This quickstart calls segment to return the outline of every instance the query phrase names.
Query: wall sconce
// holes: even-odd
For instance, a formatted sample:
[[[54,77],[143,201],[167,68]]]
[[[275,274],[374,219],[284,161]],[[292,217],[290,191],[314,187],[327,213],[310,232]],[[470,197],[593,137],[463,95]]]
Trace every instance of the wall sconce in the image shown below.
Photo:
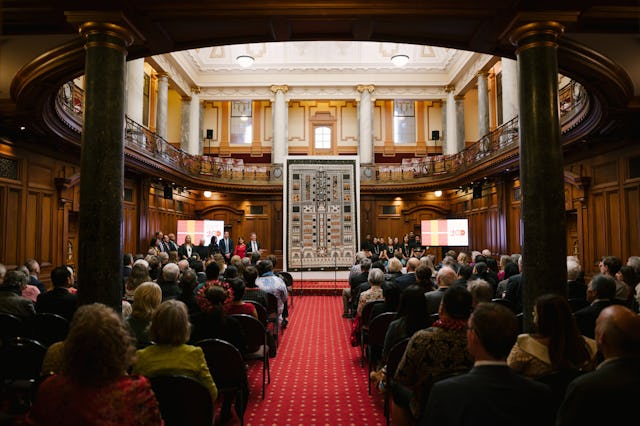
[[[212,196],[212,192],[210,191],[204,191],[204,194],[203,192],[204,197],[209,198]]]
[[[441,190],[436,190],[434,193],[435,196],[437,197],[441,197],[442,195],[443,194]]]

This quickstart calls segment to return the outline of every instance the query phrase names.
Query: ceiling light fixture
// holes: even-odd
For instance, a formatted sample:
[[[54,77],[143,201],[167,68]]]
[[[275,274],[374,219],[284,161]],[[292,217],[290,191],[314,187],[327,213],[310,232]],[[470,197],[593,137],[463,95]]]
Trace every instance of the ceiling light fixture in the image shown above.
[[[437,197],[441,197],[442,195],[442,191],[440,190],[436,190],[434,193],[435,196]]]
[[[203,194],[206,198],[210,198],[212,196],[212,192],[210,191],[204,191],[204,194]]]
[[[241,67],[246,68],[250,67],[254,62],[254,58],[248,55],[241,55],[237,57],[236,56],[236,61]]]
[[[393,64],[397,67],[404,67],[409,61],[409,56],[403,54],[399,54],[391,57],[391,60]]]

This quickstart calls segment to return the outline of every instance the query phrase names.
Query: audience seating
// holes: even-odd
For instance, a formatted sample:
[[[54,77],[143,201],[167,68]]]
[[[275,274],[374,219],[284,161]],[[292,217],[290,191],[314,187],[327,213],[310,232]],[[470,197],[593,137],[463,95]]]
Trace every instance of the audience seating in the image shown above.
[[[214,418],[214,405],[209,391],[206,386],[196,379],[188,376],[164,374],[149,378],[153,390],[156,396],[165,426],[199,425],[204,426],[212,426]]]
[[[218,339],[206,339],[195,343],[203,350],[208,367],[220,394],[224,395],[224,398],[236,398],[235,406],[242,426],[244,423],[244,404],[248,397],[245,393],[245,384],[247,380],[246,374],[246,366],[240,352],[230,343],[226,341]]]
[[[370,373],[376,369],[379,359],[380,359],[385,340],[386,332],[390,323],[397,318],[397,312],[386,312],[378,315],[370,321],[368,334],[367,351],[368,373],[368,393],[371,394],[371,382]]]
[[[256,301],[250,300],[244,300],[245,303],[250,303],[255,307],[258,317],[258,318],[262,324],[266,327],[268,326],[268,316],[266,308],[260,303]]]
[[[292,276],[289,272],[283,271],[281,271],[277,274],[282,278],[286,285],[288,294],[288,301],[292,302],[288,305],[292,310],[294,306],[293,281],[293,277]]]
[[[32,337],[47,347],[56,342],[64,340],[66,338],[69,328],[69,321],[65,318],[59,315],[51,313],[37,313],[32,320]]]
[[[387,385],[385,389],[384,398],[384,410],[387,426],[390,426],[390,401],[389,399],[394,385],[393,380],[398,366],[409,342],[410,338],[406,338],[395,344],[390,350],[386,362],[386,381]]]
[[[572,369],[568,368],[549,373],[536,378],[534,379],[545,384],[551,389],[553,397],[554,411],[557,411],[564,399],[565,393],[569,383],[582,374],[584,372],[577,369]]]
[[[360,321],[361,326],[360,335],[361,361],[361,366],[364,367],[365,357],[366,359],[366,353],[365,348],[368,340],[368,336],[370,317],[374,305],[380,303],[385,303],[383,299],[369,301],[365,304],[362,311]]]
[[[272,293],[266,292],[268,306],[267,307],[267,322],[272,324],[272,333],[274,337],[276,348],[278,344],[279,334],[279,327],[278,302],[277,297]]]
[[[580,298],[571,298],[567,300],[569,301],[568,302],[571,307],[572,312],[575,312],[589,305],[589,303],[586,299]]]
[[[14,315],[7,313],[0,313],[0,346],[4,345],[4,342],[8,340],[19,336],[24,335],[24,325],[22,319]]]
[[[46,347],[37,341],[33,339],[21,337],[15,337],[6,341],[0,349],[0,377],[2,380],[2,394],[11,397],[13,403],[25,409],[29,409],[33,395],[32,388],[36,386],[40,375],[42,363],[46,352]]]
[[[270,383],[269,350],[267,342],[267,330],[260,322],[260,321],[249,315],[243,314],[235,314],[231,316],[237,318],[240,322],[243,328],[247,345],[247,353],[242,354],[245,361],[261,361],[263,365],[262,384],[262,399],[265,399],[265,391],[266,383]]]
[[[501,298],[495,298],[491,300],[491,302],[500,304],[508,308],[514,312],[515,313],[517,313],[515,309],[514,305],[510,300]]]

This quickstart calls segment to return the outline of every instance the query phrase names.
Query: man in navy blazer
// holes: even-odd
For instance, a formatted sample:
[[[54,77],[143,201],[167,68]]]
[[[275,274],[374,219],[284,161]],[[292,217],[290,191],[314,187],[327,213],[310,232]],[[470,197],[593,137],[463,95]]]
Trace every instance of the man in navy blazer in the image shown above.
[[[416,283],[416,276],[415,272],[420,263],[419,259],[415,258],[409,258],[406,265],[406,273],[396,278],[396,283],[401,291]]]
[[[586,297],[589,305],[575,312],[574,315],[581,334],[587,337],[595,338],[595,331],[596,321],[601,311],[612,304],[614,300],[616,292],[616,282],[614,278],[610,276],[602,274],[596,274],[588,284]]]
[[[59,266],[51,271],[51,280],[53,285],[53,289],[47,292],[38,294],[35,308],[38,313],[53,313],[62,316],[70,322],[78,306],[77,294],[71,294],[68,289],[73,283],[73,277],[67,266]]]
[[[219,242],[220,251],[223,256],[226,263],[229,264],[234,251],[234,243],[230,236],[229,231],[225,231],[223,237]]]
[[[478,425],[509,426],[513,425],[532,426],[551,425],[554,421],[554,415],[551,390],[545,385],[517,374],[508,367],[506,360],[517,338],[518,332],[518,324],[514,313],[509,309],[496,303],[479,303],[468,320],[467,341],[467,349],[476,361],[469,373],[436,382],[431,389],[424,416],[421,420],[422,425]]]
[[[628,419],[632,418],[640,386],[640,317],[627,307],[620,305],[611,305],[603,310],[597,318],[595,332],[596,341],[600,352],[605,360],[593,371],[580,376],[572,381],[567,388],[564,401],[558,412],[557,426],[572,425],[588,426],[593,425],[618,425],[630,423]]]

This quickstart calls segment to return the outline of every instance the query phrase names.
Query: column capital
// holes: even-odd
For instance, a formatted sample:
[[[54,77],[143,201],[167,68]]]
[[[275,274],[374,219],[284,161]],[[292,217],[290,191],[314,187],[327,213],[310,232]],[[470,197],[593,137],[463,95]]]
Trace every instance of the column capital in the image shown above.
[[[88,42],[88,38],[94,35],[104,35],[116,38],[122,41],[125,47],[131,46],[136,38],[141,39],[140,33],[134,28],[122,14],[117,12],[77,11],[64,12],[68,22],[78,27],[79,32],[84,39]],[[100,42],[92,41],[93,45],[101,45],[123,50],[123,47],[105,40]]]
[[[447,93],[454,92],[455,90],[455,86],[453,85],[445,85],[444,87],[444,91]]]
[[[192,87],[190,89],[191,94],[196,95],[200,94],[201,90],[200,87],[196,86]]]
[[[372,84],[368,85],[359,85],[356,87],[356,91],[360,93],[364,93],[362,92],[367,91],[372,94],[375,90],[375,86]]]
[[[157,78],[160,79],[164,79],[168,78],[169,74],[166,72],[157,72],[156,75]]]
[[[564,33],[565,27],[560,23],[556,21],[536,21],[527,23],[512,30],[508,35],[509,41],[515,46],[517,46],[516,55],[523,51],[535,47],[557,47],[557,39]]]
[[[491,74],[490,73],[489,71],[481,71],[477,73],[477,76],[480,77],[487,77]]]
[[[288,85],[271,85],[270,88],[271,92],[275,94],[280,91],[284,93],[287,93],[289,89]]]

